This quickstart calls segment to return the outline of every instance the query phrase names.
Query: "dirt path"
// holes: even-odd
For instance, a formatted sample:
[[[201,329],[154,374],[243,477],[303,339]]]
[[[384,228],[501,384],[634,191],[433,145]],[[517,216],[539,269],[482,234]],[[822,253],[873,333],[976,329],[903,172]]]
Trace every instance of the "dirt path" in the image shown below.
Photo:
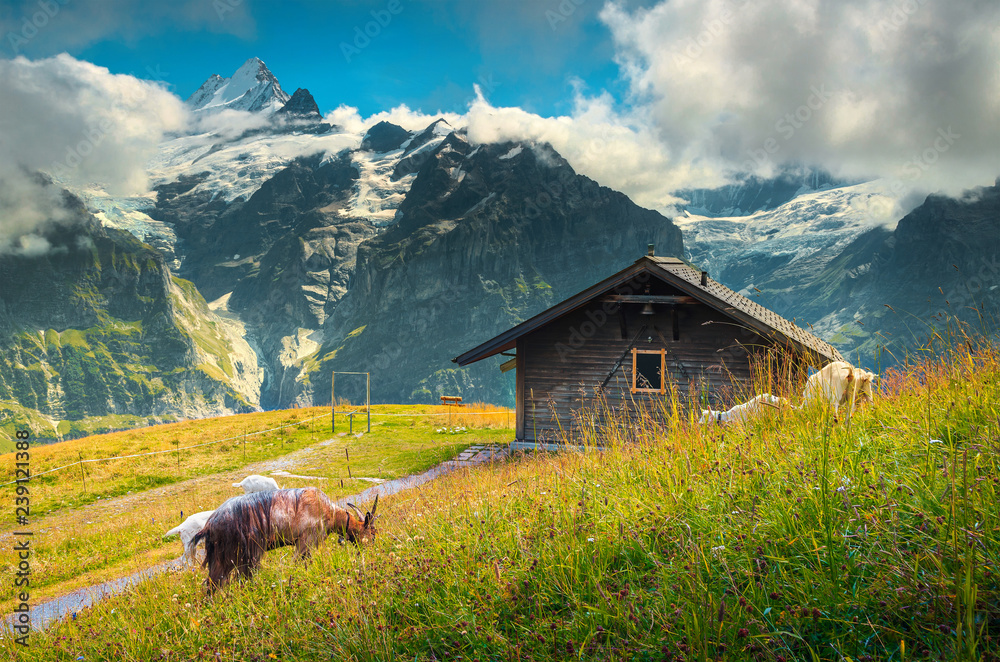
[[[184,567],[183,559],[178,559],[156,565],[117,579],[82,588],[32,607],[29,613],[32,628],[39,630],[70,615],[75,618],[77,613],[109,597],[123,592],[148,578],[170,570],[178,570]],[[235,471],[201,477],[150,490],[140,494],[126,495],[86,506],[78,511],[90,518],[121,512],[137,500],[163,495],[187,485],[211,481],[228,480],[251,473],[261,473],[273,471],[286,471],[294,467],[298,460],[308,459],[321,446],[337,440],[333,439],[302,449],[281,457],[245,466]],[[357,494],[346,496],[336,502],[342,506],[348,501],[365,503],[379,496],[384,497],[417,487],[456,469],[474,466],[489,461],[501,461],[508,457],[509,451],[506,446],[473,445],[452,460],[445,461],[424,472],[379,483]],[[7,627],[13,624],[14,615],[8,615],[3,619]]]

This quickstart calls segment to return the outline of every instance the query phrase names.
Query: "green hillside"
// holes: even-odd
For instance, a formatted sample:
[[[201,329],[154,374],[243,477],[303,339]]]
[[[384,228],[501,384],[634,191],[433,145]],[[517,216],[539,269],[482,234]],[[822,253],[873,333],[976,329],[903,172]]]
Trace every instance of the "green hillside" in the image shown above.
[[[257,576],[206,599],[202,571],[157,577],[130,594],[107,601],[76,619],[33,636],[32,660],[64,659],[371,660],[564,660],[996,660],[1000,633],[1000,356],[994,347],[969,345],[883,376],[876,404],[838,420],[821,410],[777,409],[743,427],[702,426],[683,417],[593,433],[590,451],[539,454],[449,475],[424,487],[383,500],[379,540],[363,550],[326,543],[306,566],[285,550],[269,552]]]

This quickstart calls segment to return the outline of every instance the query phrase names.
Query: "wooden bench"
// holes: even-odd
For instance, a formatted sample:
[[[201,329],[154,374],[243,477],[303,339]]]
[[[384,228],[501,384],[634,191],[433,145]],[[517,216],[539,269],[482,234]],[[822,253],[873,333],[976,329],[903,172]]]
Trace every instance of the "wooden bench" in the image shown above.
[[[451,405],[459,407],[463,407],[462,400],[462,396],[441,396],[441,405]]]

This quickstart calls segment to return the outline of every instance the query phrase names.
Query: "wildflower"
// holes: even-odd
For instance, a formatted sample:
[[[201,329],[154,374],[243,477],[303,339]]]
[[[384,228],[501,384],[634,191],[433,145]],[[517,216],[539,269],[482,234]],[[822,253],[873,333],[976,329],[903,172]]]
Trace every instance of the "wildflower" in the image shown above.
[[[749,630],[746,628],[740,628],[737,633],[737,637],[740,638],[746,638],[749,634]]]

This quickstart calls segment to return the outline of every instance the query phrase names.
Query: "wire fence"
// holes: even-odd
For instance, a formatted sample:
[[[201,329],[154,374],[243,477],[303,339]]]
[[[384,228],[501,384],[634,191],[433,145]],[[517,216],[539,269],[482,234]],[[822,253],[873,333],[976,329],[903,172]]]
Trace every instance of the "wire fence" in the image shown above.
[[[271,428],[188,446],[126,455],[119,455],[100,458],[82,459],[72,463],[44,471],[32,474],[26,478],[0,483],[0,487],[26,482],[33,478],[89,463],[95,463],[172,453],[177,453],[181,451],[244,439],[253,436],[275,432],[291,427],[296,427],[308,422],[329,416],[328,412],[313,417]],[[421,417],[448,416],[450,412],[419,414],[415,413],[403,414],[378,413],[372,412],[372,417]],[[461,412],[461,416],[468,416],[510,413],[509,409],[490,412]],[[356,412],[341,413],[341,415],[348,415]]]
[[[28,481],[35,477],[78,466],[88,463],[94,463],[171,453],[176,453],[180,451],[243,439],[253,436],[274,432],[290,427],[294,427],[330,415],[325,413],[317,416],[272,428],[248,433],[188,446],[127,455],[119,455],[100,458],[82,459],[69,464],[33,474],[27,478],[4,483],[0,483],[0,487]]]
[[[512,410],[501,410],[489,412],[468,412],[457,409],[453,412],[430,413],[424,414],[400,414],[378,413],[373,412],[371,417],[424,417],[458,415],[464,416],[489,415],[512,413]]]

